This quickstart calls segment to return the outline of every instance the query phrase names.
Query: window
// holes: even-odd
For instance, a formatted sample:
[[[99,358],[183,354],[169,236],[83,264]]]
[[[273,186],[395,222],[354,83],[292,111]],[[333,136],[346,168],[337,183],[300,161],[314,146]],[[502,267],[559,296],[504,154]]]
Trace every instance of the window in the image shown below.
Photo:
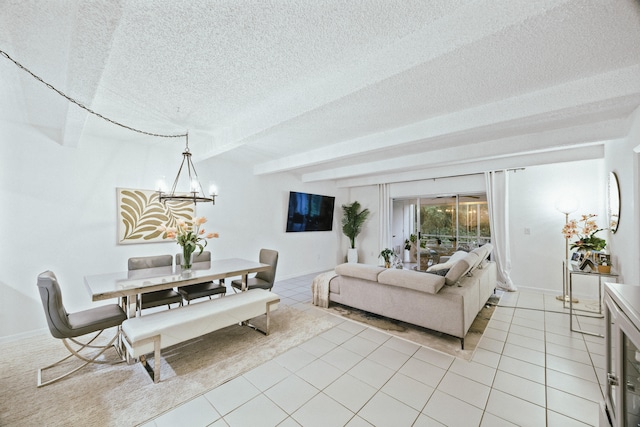
[[[488,208],[486,194],[463,194],[450,196],[426,197],[394,200],[394,216],[392,228],[394,232],[394,246],[401,243],[399,237],[404,241],[409,240],[412,235],[419,236],[422,250],[418,252],[418,257],[423,254],[436,252],[440,255],[449,255],[459,249],[470,250],[489,242],[491,238]],[[397,214],[402,218],[394,218]]]

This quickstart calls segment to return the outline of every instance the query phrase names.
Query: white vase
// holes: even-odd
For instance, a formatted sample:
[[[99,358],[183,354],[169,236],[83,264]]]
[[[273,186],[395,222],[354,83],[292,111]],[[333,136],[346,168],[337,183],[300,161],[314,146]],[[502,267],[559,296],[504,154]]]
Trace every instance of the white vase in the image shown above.
[[[349,263],[357,263],[358,261],[358,253],[356,248],[348,248],[347,257],[348,264]]]

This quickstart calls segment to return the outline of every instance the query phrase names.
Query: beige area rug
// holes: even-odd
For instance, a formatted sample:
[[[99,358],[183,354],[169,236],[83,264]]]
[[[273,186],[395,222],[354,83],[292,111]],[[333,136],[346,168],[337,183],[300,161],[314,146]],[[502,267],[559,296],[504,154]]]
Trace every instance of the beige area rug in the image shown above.
[[[143,423],[242,374],[330,328],[333,324],[330,319],[318,312],[306,312],[281,305],[271,316],[271,332],[268,337],[248,327],[232,326],[191,341],[164,350],[160,384],[154,384],[141,364],[91,365],[56,383],[40,388],[36,388],[37,368],[52,363],[68,354],[61,341],[54,339],[48,334],[0,345],[0,426],[55,426],[59,425],[114,426],[131,426]],[[256,326],[263,327],[265,315],[252,321]],[[107,359],[118,359],[115,350],[109,349]]]
[[[465,360],[470,360],[499,301],[498,296],[491,296],[488,302],[478,314],[465,337],[465,348],[461,350],[461,343],[459,339],[442,333],[411,324],[388,318],[343,305],[332,303],[327,310],[337,315],[372,327],[393,335]]]

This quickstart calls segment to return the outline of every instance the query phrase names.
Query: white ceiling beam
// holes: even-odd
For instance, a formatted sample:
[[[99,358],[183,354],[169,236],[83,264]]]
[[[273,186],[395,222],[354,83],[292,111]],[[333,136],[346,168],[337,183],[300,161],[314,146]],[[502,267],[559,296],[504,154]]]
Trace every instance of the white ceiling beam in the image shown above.
[[[518,26],[534,17],[547,13],[551,7],[559,7],[573,0],[542,0],[538,2],[531,2],[523,0],[482,0],[472,2],[459,8],[427,26],[423,30],[412,33],[370,56],[356,58],[352,64],[342,64],[338,72],[319,81],[307,82],[301,86],[295,86],[270,98],[246,111],[230,126],[234,130],[226,133],[234,135],[235,139],[226,143],[217,142],[221,139],[215,136],[216,147],[203,155],[210,158],[243,145],[246,139],[317,109],[425,63],[430,62],[492,35],[500,33],[511,27]],[[487,10],[495,10],[495,13],[487,13]]]
[[[513,128],[513,122],[530,120],[536,116],[541,129],[548,126],[547,121],[560,120],[569,116],[568,121],[578,120],[572,113],[580,110],[584,123],[589,123],[594,115],[607,113],[611,110],[618,110],[624,108],[631,110],[640,104],[640,64],[625,68],[515,97],[416,123],[389,131],[363,137],[256,165],[253,170],[255,175],[283,172],[325,163],[379,150],[387,150],[393,146],[400,149],[402,145],[445,136],[460,132],[466,132],[490,126],[497,132],[502,124]],[[500,122],[496,122],[496,117],[500,117]],[[514,129],[513,134],[521,132]]]
[[[347,188],[388,183],[415,181],[480,173],[484,173],[485,171],[524,168],[534,166],[575,161],[599,159],[604,158],[604,143],[583,147],[574,147],[560,150],[521,155],[517,154],[497,159],[474,161],[462,164],[436,167],[422,170],[345,179],[337,180],[336,184],[338,188]]]
[[[385,173],[390,173],[403,170],[419,169],[464,163],[473,160],[484,160],[497,159],[518,154],[526,154],[560,150],[578,146],[592,145],[601,141],[623,137],[625,127],[628,122],[624,119],[613,119],[602,122],[593,122],[587,125],[546,131],[521,135],[431,151],[370,162],[356,164],[345,167],[334,168],[303,174],[301,178],[303,182],[344,179],[359,175],[367,175]]]

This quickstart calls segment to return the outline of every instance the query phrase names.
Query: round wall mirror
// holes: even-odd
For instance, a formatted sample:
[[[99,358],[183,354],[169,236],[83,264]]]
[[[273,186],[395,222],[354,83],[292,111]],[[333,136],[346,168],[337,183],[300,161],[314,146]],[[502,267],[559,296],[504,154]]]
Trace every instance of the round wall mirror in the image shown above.
[[[608,216],[610,229],[612,233],[616,232],[619,224],[620,210],[620,196],[619,185],[617,177],[614,172],[610,172],[608,182]]]

